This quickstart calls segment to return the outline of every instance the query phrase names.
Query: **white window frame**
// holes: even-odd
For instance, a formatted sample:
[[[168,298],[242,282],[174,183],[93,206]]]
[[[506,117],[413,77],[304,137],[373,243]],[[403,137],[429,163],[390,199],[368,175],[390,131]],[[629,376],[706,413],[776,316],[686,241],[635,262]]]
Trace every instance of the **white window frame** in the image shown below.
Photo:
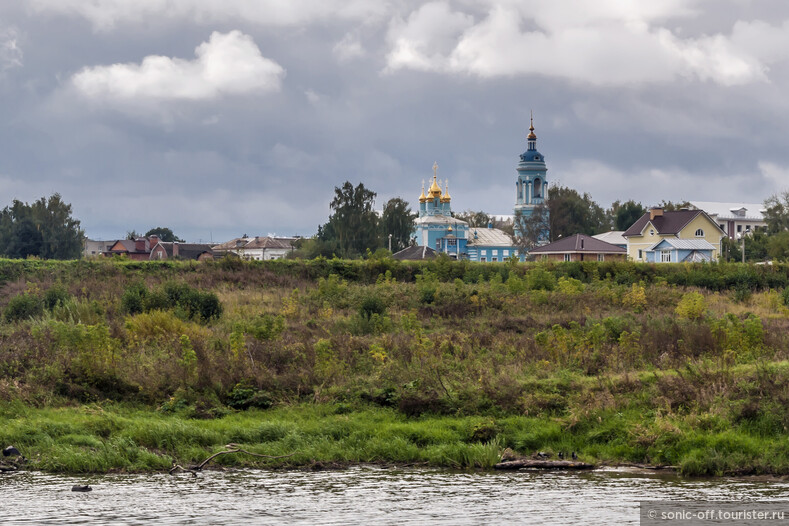
[[[661,250],[660,253],[660,258],[661,263],[671,262],[671,251],[669,250]]]
[[[604,254],[600,253],[598,254],[597,255],[597,261],[599,262],[603,262],[604,260]]]
[[[570,262],[571,260],[571,254],[567,253],[564,255],[563,261],[566,262]]]
[[[704,233],[703,229],[700,228],[696,230],[695,235],[697,237],[704,237]]]

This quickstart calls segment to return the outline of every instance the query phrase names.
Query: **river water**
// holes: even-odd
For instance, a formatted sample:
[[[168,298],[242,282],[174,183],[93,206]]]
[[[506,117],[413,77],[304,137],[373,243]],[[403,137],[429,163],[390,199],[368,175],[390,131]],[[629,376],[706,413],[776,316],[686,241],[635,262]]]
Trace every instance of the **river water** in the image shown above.
[[[615,469],[586,472],[461,472],[427,469],[360,466],[342,470],[320,471],[267,471],[255,470],[205,471],[195,478],[188,474],[73,476],[24,472],[0,474],[0,524],[10,524],[338,524],[507,524],[590,525],[639,524],[639,500],[786,500],[789,496],[789,483],[780,481],[767,482],[742,479],[684,479],[674,476]],[[94,491],[87,493],[71,492],[72,485],[90,484]]]

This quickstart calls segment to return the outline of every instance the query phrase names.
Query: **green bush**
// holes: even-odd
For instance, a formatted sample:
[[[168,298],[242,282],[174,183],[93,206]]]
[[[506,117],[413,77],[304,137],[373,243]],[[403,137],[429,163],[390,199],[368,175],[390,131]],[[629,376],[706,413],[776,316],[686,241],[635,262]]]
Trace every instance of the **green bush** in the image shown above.
[[[256,408],[267,409],[273,405],[273,401],[268,393],[255,388],[243,382],[235,385],[228,395],[227,405],[232,408],[242,410],[250,408]]]
[[[43,314],[44,304],[41,298],[33,294],[28,293],[24,293],[16,296],[11,299],[6,307],[4,314],[6,320],[12,322],[27,319],[33,317],[39,316]]]
[[[359,315],[368,320],[369,320],[373,314],[377,314],[379,316],[383,316],[386,312],[386,306],[379,296],[375,294],[368,294],[363,298],[359,308]]]
[[[144,312],[145,308],[144,300],[148,293],[148,291],[144,284],[139,281],[128,286],[121,297],[121,307],[123,311],[129,314],[138,314]]]
[[[676,307],[675,311],[680,318],[692,320],[697,320],[702,318],[706,310],[706,302],[703,295],[697,292],[689,292],[683,296]]]
[[[43,300],[44,306],[46,310],[52,310],[56,307],[65,305],[67,303],[71,300],[71,295],[63,288],[59,286],[56,286],[49,289],[44,293]]]

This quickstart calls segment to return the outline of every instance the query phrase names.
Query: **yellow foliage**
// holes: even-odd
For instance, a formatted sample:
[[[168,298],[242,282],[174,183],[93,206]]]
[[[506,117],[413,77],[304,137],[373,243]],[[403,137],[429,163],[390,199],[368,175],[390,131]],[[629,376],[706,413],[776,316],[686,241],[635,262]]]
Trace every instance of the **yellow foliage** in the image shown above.
[[[622,301],[623,305],[631,308],[636,313],[643,311],[647,304],[645,288],[642,284],[633,283],[630,290],[624,294]]]

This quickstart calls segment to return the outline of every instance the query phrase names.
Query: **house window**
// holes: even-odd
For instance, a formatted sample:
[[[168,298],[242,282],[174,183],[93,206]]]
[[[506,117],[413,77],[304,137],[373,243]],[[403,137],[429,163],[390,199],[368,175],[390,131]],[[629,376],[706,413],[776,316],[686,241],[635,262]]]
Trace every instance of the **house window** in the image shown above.
[[[667,250],[663,250],[662,252],[661,250],[661,262],[671,262],[671,252]]]
[[[695,233],[695,236],[698,237],[704,237],[704,231],[701,229],[697,229]]]
[[[604,254],[598,254],[597,257],[597,261],[600,262],[604,261]]]
[[[487,251],[483,249],[481,250],[480,251],[480,255],[484,255],[483,256],[487,254]]]
[[[544,254],[542,255],[541,256],[541,260],[547,260],[548,258],[549,257],[545,254]]]
[[[498,261],[497,257],[492,257],[491,260],[492,262],[496,262]]]
[[[650,230],[650,236],[654,236],[655,232],[654,230]]]
[[[571,260],[571,255],[569,254],[564,254],[564,256],[563,260],[566,262],[572,261]]]
[[[503,257],[508,257],[509,255],[509,250],[503,250],[502,253]]]
[[[480,262],[486,262],[486,257],[480,257]]]
[[[746,225],[746,229],[745,227],[746,232],[750,232],[751,230],[751,225]]]
[[[743,225],[739,224],[737,226],[737,232],[741,232],[742,230],[742,226]]]
[[[639,249],[638,252],[638,260],[643,259],[643,250]]]

